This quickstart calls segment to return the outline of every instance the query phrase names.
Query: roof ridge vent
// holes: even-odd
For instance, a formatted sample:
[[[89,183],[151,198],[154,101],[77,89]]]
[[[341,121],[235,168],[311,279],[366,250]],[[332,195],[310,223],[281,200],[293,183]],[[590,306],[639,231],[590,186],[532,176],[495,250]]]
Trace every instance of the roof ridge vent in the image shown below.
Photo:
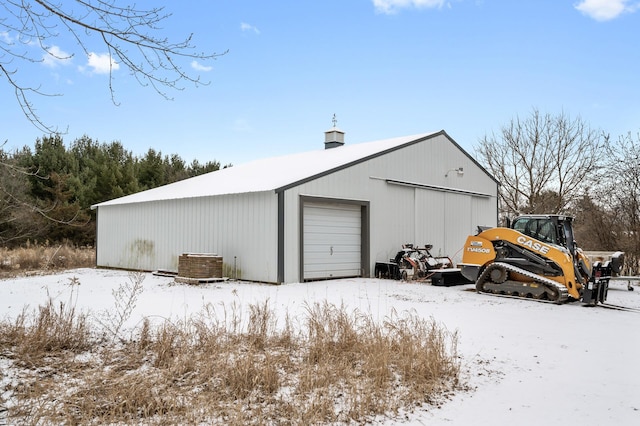
[[[325,132],[325,149],[329,149],[339,147],[344,145],[344,136],[345,132],[337,128],[337,121],[335,113],[332,120],[334,126]]]

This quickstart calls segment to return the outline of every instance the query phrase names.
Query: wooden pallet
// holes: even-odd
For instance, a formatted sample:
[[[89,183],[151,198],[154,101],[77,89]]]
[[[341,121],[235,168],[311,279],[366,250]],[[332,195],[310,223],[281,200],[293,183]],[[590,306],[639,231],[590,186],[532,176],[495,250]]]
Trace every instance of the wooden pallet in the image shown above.
[[[175,276],[175,282],[180,283],[195,285],[210,283],[223,282],[228,280],[228,277],[219,277],[197,278],[185,277],[179,276]]]

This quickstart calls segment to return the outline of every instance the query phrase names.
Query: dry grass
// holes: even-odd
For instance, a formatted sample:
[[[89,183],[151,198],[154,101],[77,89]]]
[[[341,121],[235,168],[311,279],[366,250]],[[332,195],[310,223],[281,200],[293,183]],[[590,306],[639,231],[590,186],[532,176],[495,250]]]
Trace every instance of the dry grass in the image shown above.
[[[166,321],[153,327],[147,320],[126,339],[106,339],[104,330],[88,330],[86,317],[75,312],[72,305],[53,306],[52,302],[30,315],[24,311],[14,322],[0,322],[0,362],[11,366],[3,369],[5,391],[3,396],[8,424],[146,424],[302,425],[336,423],[362,424],[378,416],[395,416],[401,408],[409,410],[424,403],[436,404],[461,387],[457,337],[432,320],[423,320],[415,313],[396,314],[378,323],[368,314],[325,303],[308,305],[304,319],[294,325],[288,316],[279,325],[275,313],[266,302],[249,306],[247,319],[238,305],[207,306],[199,315],[177,323]]]
[[[27,244],[26,246],[14,249],[0,248],[0,277],[4,277],[15,276],[23,273],[51,271],[74,268],[91,267],[95,266],[95,249],[90,247],[75,247],[69,244],[65,244],[52,246],[48,245],[35,245]]]

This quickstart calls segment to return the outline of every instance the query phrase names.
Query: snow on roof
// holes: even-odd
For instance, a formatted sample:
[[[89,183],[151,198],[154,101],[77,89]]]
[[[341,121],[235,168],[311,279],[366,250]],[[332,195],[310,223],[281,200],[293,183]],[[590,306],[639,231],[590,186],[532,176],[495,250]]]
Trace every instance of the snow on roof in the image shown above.
[[[201,175],[94,205],[92,208],[103,206],[175,199],[194,198],[198,197],[275,190],[313,177],[380,153],[397,148],[436,133],[420,134],[338,147],[258,160]]]

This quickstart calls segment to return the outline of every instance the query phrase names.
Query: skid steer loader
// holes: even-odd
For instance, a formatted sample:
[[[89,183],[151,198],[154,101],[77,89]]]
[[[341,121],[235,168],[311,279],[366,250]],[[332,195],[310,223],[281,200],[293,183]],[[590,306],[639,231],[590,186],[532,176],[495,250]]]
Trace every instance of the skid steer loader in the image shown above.
[[[606,301],[609,279],[622,269],[624,258],[623,252],[616,252],[606,262],[595,262],[592,266],[587,257],[577,245],[574,239],[572,217],[561,215],[524,215],[518,217],[506,227],[485,228],[479,227],[477,234],[467,238],[463,251],[462,262],[458,265],[465,277],[475,283],[478,292],[538,299],[562,303],[572,300],[580,300],[587,304],[593,305]]]

